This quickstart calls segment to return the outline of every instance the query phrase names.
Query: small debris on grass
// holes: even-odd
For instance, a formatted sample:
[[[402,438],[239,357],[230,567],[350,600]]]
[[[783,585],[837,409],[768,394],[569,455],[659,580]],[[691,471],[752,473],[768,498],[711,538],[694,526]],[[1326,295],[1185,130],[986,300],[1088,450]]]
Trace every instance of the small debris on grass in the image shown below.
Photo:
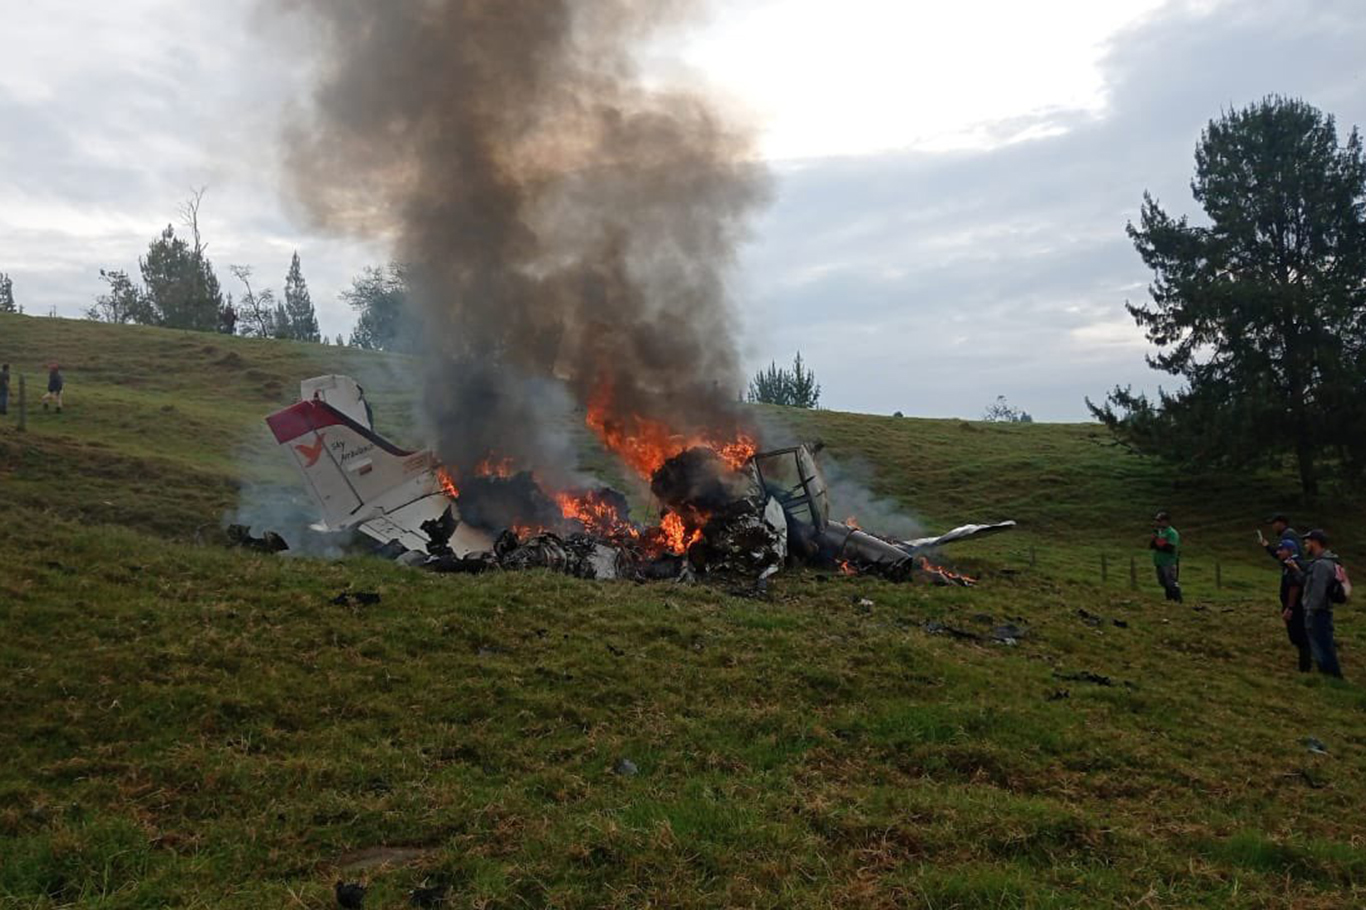
[[[981,636],[971,632],[955,628],[937,621],[929,621],[922,626],[925,632],[932,635],[945,634],[959,640],[982,641]]]
[[[1066,689],[1057,689],[1048,695],[1046,699],[1047,701],[1054,702],[1069,699],[1070,697],[1070,691]]]
[[[1312,789],[1321,789],[1326,785],[1323,781],[1315,778],[1308,769],[1301,768],[1297,771],[1283,775],[1288,779],[1297,779],[1302,781]]]
[[[289,545],[277,532],[267,531],[260,537],[255,537],[251,534],[251,530],[248,526],[233,524],[226,529],[227,538],[232,546],[269,554],[284,552],[289,550]]]
[[[623,657],[626,653],[624,650],[615,646],[609,642],[605,643],[608,650],[614,657]]]
[[[1112,687],[1116,684],[1110,677],[1089,671],[1083,671],[1075,673],[1060,673],[1055,671],[1053,675],[1057,679],[1065,681],[1085,682],[1105,687]],[[1133,683],[1125,682],[1126,687],[1134,688]]]
[[[335,882],[334,891],[337,905],[345,910],[358,910],[362,908],[367,886],[353,882],[348,883],[340,881]]]
[[[378,592],[360,592],[344,591],[331,600],[332,605],[343,606],[371,606],[378,605],[383,600]]]
[[[1087,625],[1098,628],[1103,625],[1108,624],[1118,628],[1128,628],[1128,622],[1120,619],[1111,619],[1095,614],[1093,614],[1083,608],[1077,610],[1078,615]]]
[[[629,777],[637,775],[639,771],[638,767],[632,760],[622,757],[615,765],[613,769],[613,773],[621,776]]]
[[[1310,753],[1324,755],[1329,754],[1326,745],[1316,737],[1311,736],[1306,738],[1302,741]]]
[[[1103,617],[1091,613],[1083,608],[1078,608],[1077,615],[1088,625],[1094,627],[1099,627],[1104,621]]]
[[[419,908],[434,908],[443,906],[446,902],[450,886],[443,884],[429,886],[425,885],[415,888],[410,892],[409,901],[411,906]]]
[[[1012,623],[1005,623],[994,628],[991,633],[992,640],[1004,644],[1013,646],[1026,637],[1028,633],[1027,629]]]

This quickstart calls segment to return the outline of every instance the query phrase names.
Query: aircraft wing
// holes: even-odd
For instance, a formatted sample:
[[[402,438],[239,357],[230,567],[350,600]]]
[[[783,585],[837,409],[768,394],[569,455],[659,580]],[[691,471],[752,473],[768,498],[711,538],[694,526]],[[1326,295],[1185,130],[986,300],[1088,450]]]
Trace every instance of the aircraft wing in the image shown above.
[[[1012,520],[989,524],[972,524],[959,527],[939,536],[900,541],[899,545],[905,552],[913,554],[919,551],[933,549],[943,545],[973,538],[986,536],[1014,529],[1018,523]]]

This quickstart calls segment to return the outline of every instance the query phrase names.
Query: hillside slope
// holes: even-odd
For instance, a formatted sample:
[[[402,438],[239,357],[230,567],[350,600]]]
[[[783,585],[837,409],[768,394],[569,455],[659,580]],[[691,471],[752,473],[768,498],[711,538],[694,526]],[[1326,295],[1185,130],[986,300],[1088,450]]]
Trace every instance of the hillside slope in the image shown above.
[[[1112,447],[1091,426],[1003,426],[823,413],[770,415],[799,437],[821,436],[845,468],[934,527],[977,518],[1016,517],[1022,531],[964,547],[958,556],[984,577],[976,590],[945,590],[792,572],[762,601],[707,587],[602,585],[543,575],[437,578],[371,560],[273,559],[222,549],[216,535],[244,489],[291,495],[293,480],[260,423],[308,374],[348,371],[367,385],[383,429],[415,443],[407,362],[349,350],[0,315],[0,356],[41,385],[41,363],[60,359],[69,380],[65,414],[32,413],[27,434],[0,422],[0,689],[8,710],[0,738],[0,907],[329,906],[336,878],[369,880],[367,907],[400,907],[421,883],[449,885],[450,906],[1347,907],[1366,899],[1366,854],[1359,834],[1366,794],[1366,695],[1358,685],[1298,676],[1273,608],[1274,567],[1248,545],[1256,518],[1295,501],[1286,478],[1183,478]],[[1154,598],[1140,545],[1155,507],[1172,508],[1189,540],[1192,604],[1177,608]],[[1357,678],[1366,634],[1353,607],[1338,617],[1346,672]],[[1364,530],[1356,507],[1344,497],[1310,517],[1350,540]],[[991,630],[1008,622],[1024,630],[1016,645],[992,643]],[[1141,591],[1129,591],[1129,556],[1139,559]],[[1306,751],[1309,736],[1326,743],[1327,756]],[[338,595],[377,592],[378,604]],[[926,631],[935,622],[966,634]]]

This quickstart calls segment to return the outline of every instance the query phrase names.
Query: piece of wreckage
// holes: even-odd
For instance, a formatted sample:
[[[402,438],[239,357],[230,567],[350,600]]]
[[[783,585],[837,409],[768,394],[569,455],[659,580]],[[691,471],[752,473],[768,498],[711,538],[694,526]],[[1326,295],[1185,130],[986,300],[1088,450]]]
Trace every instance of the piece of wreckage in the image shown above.
[[[314,529],[323,532],[358,531],[377,542],[379,553],[407,564],[450,574],[540,568],[589,579],[668,580],[709,575],[743,577],[760,584],[790,563],[837,569],[846,574],[872,574],[895,581],[925,580],[936,584],[970,586],[975,581],[932,564],[925,555],[942,545],[1015,528],[1014,521],[962,526],[940,536],[908,540],[885,538],[830,518],[830,492],[815,457],[821,445],[801,445],[754,453],[737,466],[706,447],[683,448],[650,477],[650,490],[662,508],[660,524],[645,527],[630,520],[627,497],[609,488],[546,492],[532,474],[489,459],[469,477],[457,478],[429,451],[405,451],[375,433],[370,409],[358,384],[347,376],[324,376],[302,382],[300,402],[265,419],[280,446],[289,454],[322,514]]]

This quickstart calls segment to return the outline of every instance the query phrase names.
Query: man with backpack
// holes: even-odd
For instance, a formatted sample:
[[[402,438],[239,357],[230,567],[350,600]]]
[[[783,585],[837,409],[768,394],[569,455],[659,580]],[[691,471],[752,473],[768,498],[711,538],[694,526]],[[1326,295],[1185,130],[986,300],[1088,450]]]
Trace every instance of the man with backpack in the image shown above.
[[[1316,529],[1305,535],[1304,544],[1307,563],[1301,572],[1291,559],[1284,564],[1293,569],[1301,583],[1307,635],[1313,659],[1320,673],[1341,678],[1342,674],[1336,653],[1332,612],[1334,603],[1346,603],[1351,594],[1351,583],[1336,554],[1328,549],[1329,539],[1324,531]]]

